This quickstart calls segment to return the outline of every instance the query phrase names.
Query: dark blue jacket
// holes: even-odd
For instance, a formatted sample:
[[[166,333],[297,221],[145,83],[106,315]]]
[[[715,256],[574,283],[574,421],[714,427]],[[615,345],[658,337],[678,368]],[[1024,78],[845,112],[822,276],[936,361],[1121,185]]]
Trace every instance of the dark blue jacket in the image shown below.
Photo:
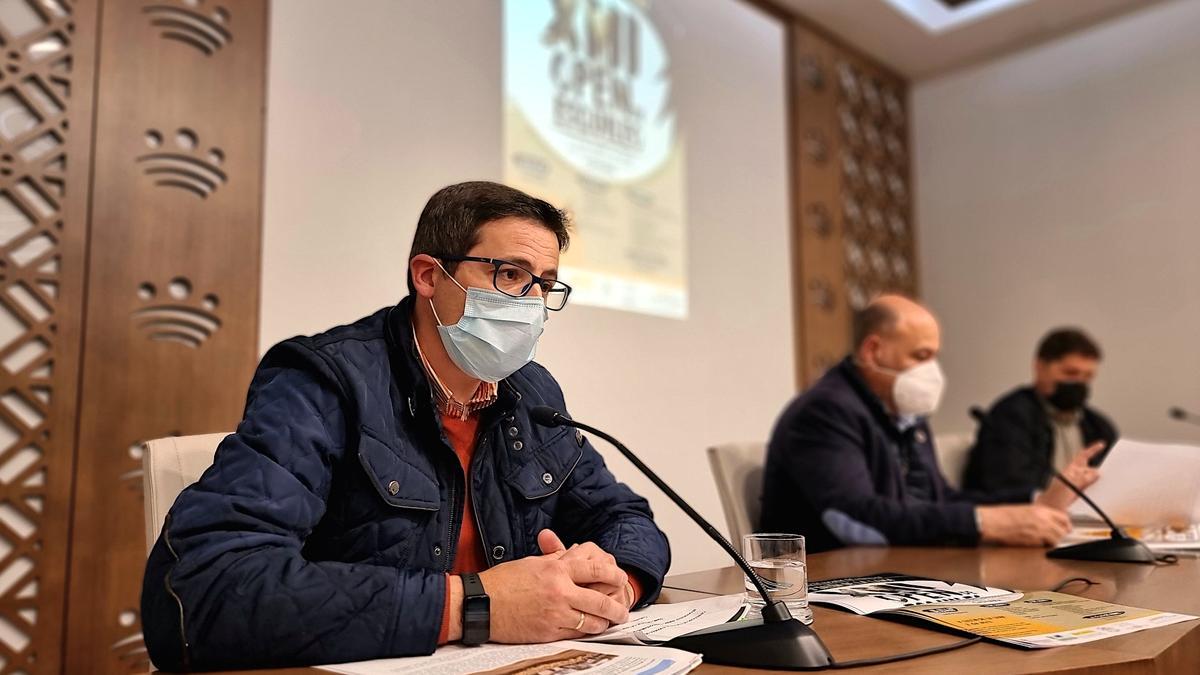
[[[791,402],[777,422],[769,442],[764,481],[761,530],[804,534],[809,553],[855,544],[898,545],[973,543],[979,539],[973,509],[982,500],[949,487],[938,466],[930,430],[924,419],[902,431],[864,380],[849,357],[830,370],[807,391]],[[1030,493],[996,495],[996,501],[1028,501]]]
[[[994,403],[981,422],[964,474],[964,488],[986,493],[1018,489],[1029,491],[1045,488],[1051,478],[1055,443],[1053,426],[1045,402],[1032,387],[1021,387],[1009,393]],[[1118,432],[1110,420],[1092,407],[1084,407],[1078,423],[1085,447],[1099,441],[1104,441],[1105,449],[1093,459],[1093,466],[1099,466],[1118,438]]]
[[[142,600],[144,635],[151,659],[159,668],[176,670],[302,665],[430,653],[435,649],[443,612],[446,572],[452,568],[461,526],[465,480],[461,466],[441,428],[428,383],[414,351],[409,299],[397,306],[317,336],[292,338],[266,353],[251,383],[243,421],[219,446],[213,466],[177,499],[147,563]],[[501,383],[498,401],[482,413],[478,444],[471,466],[469,487],[481,541],[492,565],[539,553],[536,534],[550,527],[568,544],[593,540],[645,583],[643,604],[656,598],[669,563],[668,542],[656,525],[647,502],[614,478],[588,440],[571,429],[536,427],[527,416],[532,405],[565,409],[561,389],[544,368],[532,362]]]

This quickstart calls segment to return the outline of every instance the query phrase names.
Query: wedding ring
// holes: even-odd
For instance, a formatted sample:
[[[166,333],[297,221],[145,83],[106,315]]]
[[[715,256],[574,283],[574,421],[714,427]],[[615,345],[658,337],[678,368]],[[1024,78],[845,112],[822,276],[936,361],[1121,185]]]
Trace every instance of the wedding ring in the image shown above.
[[[581,611],[580,614],[579,620],[577,624],[574,628],[575,631],[580,632],[585,622],[585,613]]]

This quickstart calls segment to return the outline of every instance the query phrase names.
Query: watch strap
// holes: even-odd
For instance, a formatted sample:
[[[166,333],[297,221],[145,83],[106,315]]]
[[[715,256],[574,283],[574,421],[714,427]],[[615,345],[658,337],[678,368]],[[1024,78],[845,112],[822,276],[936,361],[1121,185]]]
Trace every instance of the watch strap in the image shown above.
[[[478,645],[487,642],[490,636],[490,601],[479,575],[474,573],[460,574],[464,592],[462,624],[463,628],[462,643],[468,645]]]

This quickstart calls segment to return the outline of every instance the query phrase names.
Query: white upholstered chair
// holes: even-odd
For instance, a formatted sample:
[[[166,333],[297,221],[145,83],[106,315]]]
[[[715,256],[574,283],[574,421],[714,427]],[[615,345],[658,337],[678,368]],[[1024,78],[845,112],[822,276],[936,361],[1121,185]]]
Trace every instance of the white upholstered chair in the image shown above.
[[[946,433],[935,434],[935,450],[940,467],[949,484],[956,489],[961,488],[962,481],[969,455],[969,451],[975,440],[975,432],[950,432]]]
[[[161,530],[166,514],[184,488],[198,480],[201,474],[212,464],[218,444],[229,434],[223,433],[159,438],[145,443],[143,455],[144,508],[147,546],[147,552],[153,546]]]
[[[740,550],[742,535],[754,532],[760,516],[762,484],[766,448],[763,442],[724,444],[708,448],[707,453],[727,522],[731,542]]]

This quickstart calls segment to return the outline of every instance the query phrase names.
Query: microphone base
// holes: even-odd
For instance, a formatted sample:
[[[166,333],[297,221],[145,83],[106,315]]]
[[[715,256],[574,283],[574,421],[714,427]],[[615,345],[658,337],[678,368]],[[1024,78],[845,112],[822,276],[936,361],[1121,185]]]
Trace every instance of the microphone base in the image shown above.
[[[763,623],[761,619],[728,623],[683,635],[660,645],[703,655],[704,663],[741,667],[795,670],[814,670],[828,668],[833,664],[833,658],[817,634],[808,626],[796,619]]]
[[[1052,558],[1092,561],[1145,563],[1155,563],[1158,557],[1144,544],[1138,540],[1130,537],[1116,536],[1108,539],[1082,543],[1053,549],[1046,553],[1047,557]]]

